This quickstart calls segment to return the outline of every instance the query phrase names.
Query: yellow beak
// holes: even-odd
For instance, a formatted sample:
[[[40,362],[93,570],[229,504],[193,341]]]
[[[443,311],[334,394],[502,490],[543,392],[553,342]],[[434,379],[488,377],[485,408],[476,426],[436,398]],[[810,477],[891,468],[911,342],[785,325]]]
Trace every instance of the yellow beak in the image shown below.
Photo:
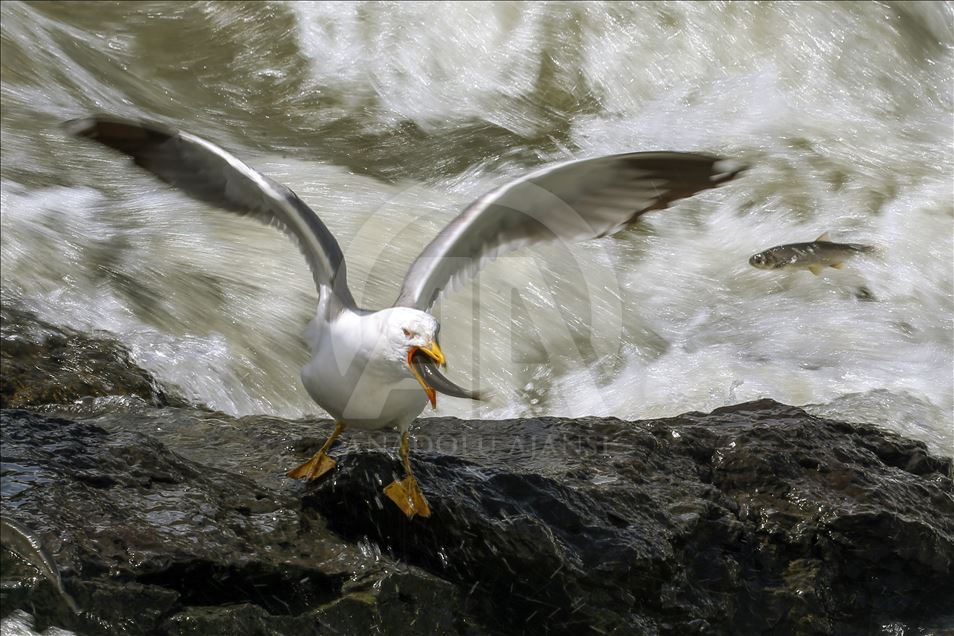
[[[425,354],[440,365],[446,367],[446,360],[443,353],[435,340],[426,346],[420,347],[410,347],[407,358],[407,363],[413,374],[425,391],[432,406],[432,408],[436,408],[436,391],[430,386],[427,383],[412,363],[412,359],[416,352],[420,351]]]
[[[438,364],[443,367],[447,366],[445,357],[438,344],[435,338],[428,346],[419,348],[419,350],[426,354]]]

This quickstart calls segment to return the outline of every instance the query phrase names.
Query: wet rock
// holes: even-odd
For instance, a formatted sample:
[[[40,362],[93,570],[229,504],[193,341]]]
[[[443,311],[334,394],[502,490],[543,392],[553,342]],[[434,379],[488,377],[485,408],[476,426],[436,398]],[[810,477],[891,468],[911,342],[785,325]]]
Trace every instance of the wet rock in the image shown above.
[[[201,635],[222,633],[235,634],[274,634],[278,636],[289,634],[377,634],[397,636],[403,634],[451,634],[480,633],[476,626],[468,624],[459,611],[459,601],[456,588],[451,584],[420,571],[389,572],[328,603],[297,615],[270,614],[267,609],[252,603],[218,606],[190,606],[172,616],[162,625],[162,630],[170,635],[191,634]]]
[[[134,431],[109,431],[91,424],[18,411],[2,411],[2,513],[30,529],[51,554],[62,572],[63,583],[83,612],[72,614],[53,585],[5,548],[3,552],[3,614],[23,608],[36,616],[37,630],[53,624],[83,633],[162,634],[209,633],[258,634],[321,633],[330,628],[346,633],[464,633],[471,621],[462,611],[453,585],[416,568],[398,564],[375,551],[345,542],[326,529],[324,520],[287,491],[268,492],[246,477],[194,463],[170,451],[156,439]]]
[[[120,395],[139,397],[152,404],[161,405],[173,402],[181,403],[170,396],[145,372],[131,363],[128,351],[112,339],[83,334],[53,326],[40,320],[31,313],[5,305],[0,310],[0,408],[14,408],[67,403],[83,398]]]
[[[382,488],[400,474],[397,433],[348,431],[332,452],[339,462],[333,474],[312,484],[289,480],[284,474],[320,447],[333,424],[258,416],[239,418],[185,405],[164,393],[116,345],[16,318],[3,309],[3,403],[63,403],[38,413],[5,409],[0,416],[3,514],[32,530],[61,568],[63,585],[84,612],[75,616],[51,581],[7,548],[0,551],[0,597],[3,616],[26,609],[39,631],[52,624],[85,634],[554,633],[676,634],[768,633],[878,633],[885,629],[938,631],[954,626],[954,506],[951,459],[930,455],[924,445],[869,426],[844,424],[767,400],[661,420],[627,422],[609,418],[537,418],[488,422],[438,418],[419,421],[412,463],[433,509],[432,518],[407,520],[383,495]],[[88,395],[139,396],[132,400],[71,402]]]
[[[950,460],[930,456],[923,445],[870,427],[849,425],[809,416],[800,409],[764,401],[676,418],[633,423],[594,419],[544,419],[474,423],[430,420],[419,432],[415,466],[435,514],[428,520],[407,520],[392,506],[381,503],[380,489],[396,469],[392,458],[380,453],[351,452],[339,457],[336,478],[310,487],[305,498],[345,538],[369,537],[391,553],[472,590],[473,607],[485,623],[507,632],[702,633],[869,633],[892,621],[917,624],[954,611],[954,504]],[[454,455],[426,450],[448,446],[457,441]]]

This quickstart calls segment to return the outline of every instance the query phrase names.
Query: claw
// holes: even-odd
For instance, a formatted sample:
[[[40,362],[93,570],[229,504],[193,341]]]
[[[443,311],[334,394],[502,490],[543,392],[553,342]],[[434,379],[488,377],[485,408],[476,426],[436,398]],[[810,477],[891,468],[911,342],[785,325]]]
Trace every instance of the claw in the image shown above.
[[[425,518],[430,516],[431,512],[428,504],[421,490],[413,476],[409,476],[402,480],[393,482],[384,489],[385,494],[406,514],[409,519],[417,515]]]
[[[327,473],[335,467],[336,461],[322,452],[317,452],[310,460],[291,470],[286,474],[290,477],[298,479],[316,479]]]

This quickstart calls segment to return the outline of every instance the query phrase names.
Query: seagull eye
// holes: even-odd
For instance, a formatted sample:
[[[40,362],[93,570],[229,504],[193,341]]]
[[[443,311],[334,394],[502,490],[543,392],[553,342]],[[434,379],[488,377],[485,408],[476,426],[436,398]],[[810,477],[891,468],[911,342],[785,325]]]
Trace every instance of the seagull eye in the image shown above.
[[[404,334],[407,338],[413,338],[417,335],[407,329],[406,328],[402,328],[402,330]]]

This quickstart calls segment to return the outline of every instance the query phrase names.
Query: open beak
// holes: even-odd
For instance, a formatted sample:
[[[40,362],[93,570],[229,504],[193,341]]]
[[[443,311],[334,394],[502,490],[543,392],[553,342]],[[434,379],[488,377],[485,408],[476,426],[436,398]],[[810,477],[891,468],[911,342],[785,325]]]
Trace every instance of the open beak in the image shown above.
[[[436,408],[436,393],[440,392],[453,397],[461,397],[471,399],[481,399],[478,393],[464,389],[455,384],[441,374],[438,370],[438,365],[446,367],[446,360],[436,341],[425,347],[413,347],[409,349],[407,361],[411,372],[424,389],[433,408]]]
[[[446,366],[446,360],[436,340],[423,347],[410,347],[408,352],[407,363],[413,374],[423,388],[433,408],[436,408],[436,390],[428,384],[425,379],[419,364],[417,364],[414,358],[419,352],[437,364]]]
[[[445,368],[447,367],[445,356],[441,350],[436,339],[425,347],[416,348],[419,350],[430,358],[439,365]],[[409,353],[409,359],[413,354]]]

